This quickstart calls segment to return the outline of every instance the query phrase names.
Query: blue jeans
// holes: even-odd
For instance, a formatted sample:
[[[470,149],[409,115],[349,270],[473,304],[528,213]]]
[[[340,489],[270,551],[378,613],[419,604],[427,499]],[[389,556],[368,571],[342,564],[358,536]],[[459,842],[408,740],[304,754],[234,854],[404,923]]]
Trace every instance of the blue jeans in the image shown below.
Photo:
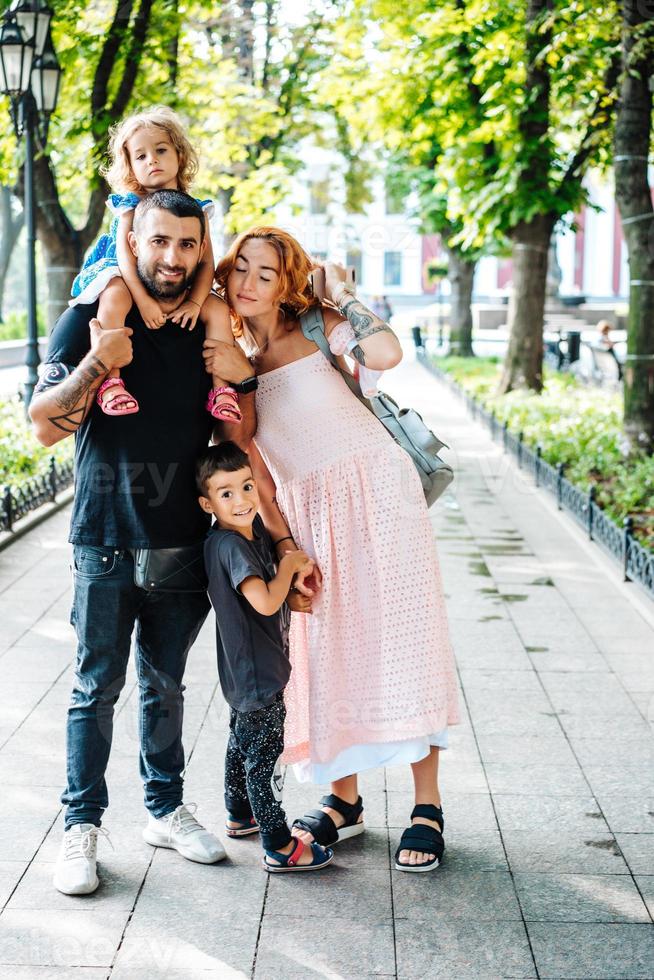
[[[184,756],[182,741],[184,674],[187,657],[211,606],[205,593],[149,593],[135,586],[133,579],[134,563],[130,552],[107,547],[76,545],[74,549],[74,592],[71,622],[76,630],[78,642],[76,670],[67,723],[67,787],[61,802],[67,805],[65,826],[88,822],[99,826],[108,802],[105,774],[112,742],[114,707],[124,686],[132,633],[136,625],[135,653],[139,695],[140,773],[144,784],[146,809],[156,818],[166,815],[182,803]]]

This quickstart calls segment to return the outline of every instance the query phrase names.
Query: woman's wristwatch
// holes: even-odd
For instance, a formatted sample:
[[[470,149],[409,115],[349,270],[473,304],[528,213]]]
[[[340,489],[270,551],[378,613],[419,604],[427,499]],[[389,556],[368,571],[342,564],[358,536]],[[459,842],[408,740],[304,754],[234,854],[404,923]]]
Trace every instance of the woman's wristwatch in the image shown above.
[[[248,394],[258,389],[258,379],[256,376],[252,376],[238,383],[230,382],[230,385],[234,390],[240,394]]]
[[[332,300],[338,308],[342,310],[344,301],[355,296],[355,289],[352,284],[342,281],[336,287],[332,292]]]

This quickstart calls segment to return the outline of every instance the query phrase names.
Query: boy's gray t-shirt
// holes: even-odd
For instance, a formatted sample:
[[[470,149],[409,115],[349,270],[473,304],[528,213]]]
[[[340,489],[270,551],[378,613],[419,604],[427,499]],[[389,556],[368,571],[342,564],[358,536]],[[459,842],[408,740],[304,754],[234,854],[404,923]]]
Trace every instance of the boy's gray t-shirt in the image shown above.
[[[214,525],[207,536],[204,549],[209,594],[215,613],[219,679],[224,697],[230,706],[239,711],[252,711],[272,703],[288,682],[291,670],[287,642],[290,612],[286,604],[274,615],[266,616],[257,612],[240,592],[240,585],[247,577],[256,576],[269,583],[275,575],[275,557],[272,542],[258,514],[253,524],[254,540],[250,541],[238,532],[224,529]]]

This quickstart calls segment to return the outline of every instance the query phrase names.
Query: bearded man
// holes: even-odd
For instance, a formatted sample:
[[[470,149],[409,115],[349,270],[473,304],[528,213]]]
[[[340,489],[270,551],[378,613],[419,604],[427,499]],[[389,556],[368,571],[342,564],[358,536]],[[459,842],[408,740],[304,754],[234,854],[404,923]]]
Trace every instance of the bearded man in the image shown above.
[[[147,330],[135,304],[121,329],[97,322],[96,305],[71,307],[59,318],[51,336],[44,371],[29,409],[36,436],[46,446],[75,434],[76,479],[70,538],[73,548],[74,593],[71,618],[78,640],[75,676],[67,723],[67,786],[61,800],[66,806],[65,831],[54,877],[54,887],[66,894],[89,894],[97,888],[96,850],[102,815],[109,803],[105,776],[112,740],[114,707],[124,686],[133,630],[139,691],[140,769],[148,818],[143,837],[151,845],[176,848],[188,860],[212,864],[226,856],[219,840],[203,828],[183,801],[183,677],[187,656],[210,607],[205,591],[153,591],[135,582],[135,557],[139,548],[154,551],[199,547],[207,532],[208,517],[198,506],[194,478],[195,459],[211,440],[214,421],[204,408],[212,381],[205,365],[217,356],[200,324],[191,332],[169,321],[159,330]],[[145,197],[137,206],[129,242],[136,257],[141,281],[165,313],[171,313],[186,297],[203,255],[207,237],[203,212],[193,198],[175,190],[161,190]],[[221,368],[241,392],[242,423],[230,428],[230,436],[248,443],[256,427],[251,383],[242,387],[253,371],[240,349],[223,345]],[[140,412],[120,417],[107,417],[95,403],[98,389],[113,368],[120,368],[129,390],[138,394]]]

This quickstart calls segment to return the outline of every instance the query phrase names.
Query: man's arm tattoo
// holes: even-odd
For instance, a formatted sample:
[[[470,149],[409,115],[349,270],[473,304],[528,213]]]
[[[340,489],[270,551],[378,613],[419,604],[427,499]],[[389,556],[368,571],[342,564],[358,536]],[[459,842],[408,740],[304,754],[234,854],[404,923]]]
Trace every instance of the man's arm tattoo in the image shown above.
[[[35,388],[35,394],[56,387],[57,389],[54,399],[55,405],[62,409],[62,414],[47,417],[48,421],[63,431],[74,434],[85,418],[92,395],[90,389],[94,382],[108,373],[108,369],[98,357],[92,355],[89,364],[74,369],[62,363],[54,363],[49,365]]]
[[[359,341],[364,340],[380,332],[392,332],[391,328],[371,311],[366,308],[355,296],[345,302],[341,308],[342,313],[346,316],[353,329],[354,335]],[[352,349],[350,353],[361,365],[365,366],[365,354],[359,344]]]

